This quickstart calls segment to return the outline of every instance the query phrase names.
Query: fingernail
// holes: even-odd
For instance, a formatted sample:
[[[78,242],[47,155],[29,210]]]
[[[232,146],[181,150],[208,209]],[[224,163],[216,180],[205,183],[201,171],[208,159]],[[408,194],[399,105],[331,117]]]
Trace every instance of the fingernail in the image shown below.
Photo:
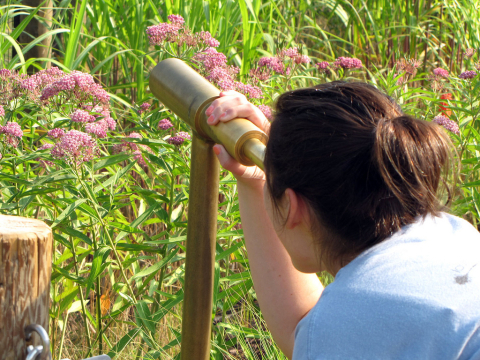
[[[213,124],[213,123],[215,119],[214,115],[210,115],[207,119],[207,123],[209,124]]]
[[[212,104],[211,106],[208,107],[205,112],[207,114],[205,115],[210,115],[214,108]]]
[[[223,119],[226,115],[226,112],[225,112],[219,116],[219,119]]]
[[[221,150],[220,149],[218,146],[214,146],[213,149],[214,153],[218,156],[219,155]]]

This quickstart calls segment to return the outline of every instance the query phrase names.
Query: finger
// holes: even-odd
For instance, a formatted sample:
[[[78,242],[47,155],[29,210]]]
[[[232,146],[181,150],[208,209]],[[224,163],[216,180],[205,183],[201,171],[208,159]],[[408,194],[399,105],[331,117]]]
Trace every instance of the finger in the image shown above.
[[[222,167],[231,172],[234,176],[238,178],[253,179],[265,180],[265,174],[261,169],[256,166],[248,167],[242,165],[238,162],[231,156],[228,153],[222,145],[216,144],[213,149]]]
[[[246,167],[235,160],[226,150],[222,145],[216,144],[213,149],[222,167],[231,172],[237,177],[241,177],[245,173]]]
[[[249,120],[256,126],[268,133],[270,127],[270,123],[266,117],[260,109],[254,105],[250,103],[243,104],[233,107],[227,109],[218,117],[217,121],[225,122],[237,118],[245,118]]]
[[[220,97],[227,96],[237,96],[242,97],[246,99],[246,97],[245,95],[234,90],[225,90],[220,92]]]
[[[210,117],[206,120],[210,125],[214,125],[218,123],[218,119],[227,109],[243,104],[248,103],[248,101],[245,97],[237,96],[226,96],[217,99],[213,101],[211,105],[206,109],[205,114]]]

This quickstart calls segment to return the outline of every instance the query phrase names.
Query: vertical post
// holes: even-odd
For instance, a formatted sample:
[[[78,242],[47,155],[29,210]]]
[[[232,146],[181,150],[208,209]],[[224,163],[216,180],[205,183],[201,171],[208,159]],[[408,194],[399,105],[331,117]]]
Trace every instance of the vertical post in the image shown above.
[[[26,358],[25,327],[31,324],[39,324],[48,332],[50,282],[52,262],[52,244],[53,240],[51,228],[41,221],[21,217],[0,215],[0,360],[22,360]],[[40,341],[33,345],[41,345]],[[38,338],[33,336],[34,342]]]
[[[43,3],[42,9],[36,14],[44,19],[45,24],[34,18],[28,24],[24,31],[19,37],[19,42],[26,44],[46,33],[49,29],[45,25],[51,26],[53,13],[53,4],[52,0],[23,0],[21,4],[35,8]],[[25,54],[25,60],[32,58],[50,58],[50,47],[51,37],[47,37],[31,49]],[[23,20],[27,15],[23,15],[20,20]],[[35,71],[35,68],[30,68],[31,72]],[[51,63],[47,63],[48,68]]]
[[[209,360],[212,315],[213,287],[214,273],[219,183],[219,163],[213,151],[214,143],[204,141],[194,134],[192,145],[189,209],[186,248],[185,283],[183,318],[182,327],[181,360]]]

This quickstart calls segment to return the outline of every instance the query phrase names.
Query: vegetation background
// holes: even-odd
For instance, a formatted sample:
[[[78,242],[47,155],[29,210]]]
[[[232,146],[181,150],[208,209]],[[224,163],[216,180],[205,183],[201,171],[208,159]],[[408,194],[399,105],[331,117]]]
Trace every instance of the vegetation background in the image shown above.
[[[451,212],[467,219],[477,226],[480,219],[479,168],[478,80],[476,75],[460,76],[464,72],[479,69],[476,51],[480,47],[479,6],[477,2],[464,0],[216,0],[50,0],[32,8],[24,1],[2,0],[0,4],[0,68],[7,69],[22,77],[55,65],[66,73],[76,70],[91,75],[109,94],[109,114],[116,122],[116,129],[98,139],[99,151],[95,157],[79,166],[51,156],[44,144],[53,145],[46,132],[54,128],[81,129],[69,120],[77,104],[71,98],[63,97],[53,106],[48,106],[21,93],[16,98],[8,97],[8,81],[2,78],[0,101],[6,112],[0,118],[0,126],[16,121],[24,133],[17,147],[0,137],[0,213],[41,218],[55,229],[55,247],[51,294],[50,335],[54,359],[67,358],[77,359],[103,353],[123,359],[176,359],[179,353],[186,226],[188,222],[188,199],[190,144],[187,140],[176,144],[170,139],[190,130],[154,98],[148,88],[149,73],[158,61],[174,55],[191,62],[193,54],[187,47],[171,43],[160,46],[150,44],[146,31],[147,27],[167,22],[167,15],[181,15],[191,32],[209,31],[220,43],[216,51],[225,54],[229,65],[238,67],[237,81],[252,82],[251,70],[259,69],[258,60],[295,47],[312,61],[294,66],[290,74],[274,73],[265,81],[254,83],[263,90],[263,98],[251,98],[255,104],[273,105],[276,97],[285,90],[343,78],[355,78],[375,84],[397,99],[407,113],[428,121],[442,114],[457,127],[450,133],[456,152],[443,201],[449,204]],[[234,179],[224,171],[221,178],[212,334],[211,359],[280,359],[284,357],[272,341],[256,301],[244,245]],[[361,69],[335,68],[332,64],[339,57],[359,58],[363,64]],[[48,29],[44,35],[34,38],[28,26],[36,18]],[[174,127],[165,130],[157,126],[167,118]],[[439,68],[449,71],[447,77],[438,76],[433,70]],[[40,45],[44,51],[34,58],[30,51]],[[328,274],[319,274],[326,285],[333,280]],[[329,62],[329,71],[323,71],[316,63]]]

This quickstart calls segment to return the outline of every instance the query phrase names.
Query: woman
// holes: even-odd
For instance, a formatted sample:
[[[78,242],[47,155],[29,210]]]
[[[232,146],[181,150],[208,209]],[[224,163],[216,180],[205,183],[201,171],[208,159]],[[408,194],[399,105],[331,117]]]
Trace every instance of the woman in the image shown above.
[[[206,110],[211,125],[243,116],[270,134],[265,156],[265,177],[259,169],[246,168],[232,159],[221,145],[215,145],[214,150],[224,168],[231,171],[237,178],[241,217],[254,285],[263,315],[277,344],[290,359],[480,359],[480,268],[477,264],[480,256],[480,237],[476,229],[464,220],[442,212],[437,193],[450,157],[450,140],[439,126],[404,115],[396,103],[373,86],[362,83],[332,82],[314,87],[287,92],[279,97],[271,127],[261,111],[236,92],[225,92]],[[324,290],[315,273],[325,270],[335,276],[335,281]]]

